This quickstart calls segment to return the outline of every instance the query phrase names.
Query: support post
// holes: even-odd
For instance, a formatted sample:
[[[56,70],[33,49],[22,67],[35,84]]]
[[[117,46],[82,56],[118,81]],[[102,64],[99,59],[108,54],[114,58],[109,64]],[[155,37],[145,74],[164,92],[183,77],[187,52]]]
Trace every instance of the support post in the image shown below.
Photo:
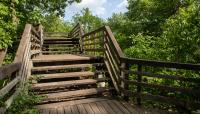
[[[142,89],[142,88],[140,84],[138,84],[137,87],[137,104],[140,105],[141,105],[141,95],[140,97]],[[138,65],[138,70],[139,74],[137,76],[137,82],[141,83],[142,81],[142,75],[140,74],[142,71],[142,65]]]
[[[124,71],[130,68],[129,67],[128,64],[122,63],[121,66],[121,75],[122,79],[129,80],[129,75]],[[129,90],[129,84],[124,82],[125,81],[121,81],[121,87],[125,90]],[[122,96],[125,101],[128,101],[129,100],[129,96],[126,94],[122,93]],[[122,90],[121,92],[123,92]]]

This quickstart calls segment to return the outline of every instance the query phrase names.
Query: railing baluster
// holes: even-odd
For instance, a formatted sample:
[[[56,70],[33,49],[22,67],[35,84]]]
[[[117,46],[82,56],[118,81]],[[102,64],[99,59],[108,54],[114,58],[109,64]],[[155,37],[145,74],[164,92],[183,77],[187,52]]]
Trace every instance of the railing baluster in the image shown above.
[[[140,105],[141,105],[141,95],[140,97],[142,89],[141,85],[138,84],[137,87],[137,104]],[[137,76],[137,82],[141,83],[142,81],[142,76],[143,75],[139,74]],[[138,72],[142,72],[142,65],[138,65]]]
[[[129,68],[128,64],[124,63],[122,63],[121,66],[121,78],[127,80],[129,80],[129,75],[124,71],[126,70],[130,69]],[[123,89],[121,92],[124,100],[127,101],[129,100],[129,96],[123,93],[123,90],[130,90],[129,89],[129,84],[128,83],[124,83],[124,81],[121,81],[121,85],[122,89]]]

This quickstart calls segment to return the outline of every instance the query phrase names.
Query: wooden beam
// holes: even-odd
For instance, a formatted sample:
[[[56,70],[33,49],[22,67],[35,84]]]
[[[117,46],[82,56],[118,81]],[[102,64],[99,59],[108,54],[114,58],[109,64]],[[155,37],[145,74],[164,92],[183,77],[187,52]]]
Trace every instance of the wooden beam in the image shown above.
[[[11,77],[9,76],[14,72],[18,71],[20,69],[21,63],[14,63],[1,67],[0,68],[0,80],[1,80],[7,77]]]
[[[9,92],[19,81],[20,77],[19,76],[17,77],[13,80],[10,82],[4,87],[0,90],[0,97],[3,98],[8,92],[9,94]]]
[[[26,43],[27,45],[29,40],[30,40],[31,36],[31,31],[32,25],[30,24],[26,24],[22,37],[20,43],[15,57],[14,62],[21,62],[23,58],[24,52],[26,47]]]
[[[124,57],[120,59],[122,60],[121,61],[126,63],[139,65],[148,66],[162,67],[171,68],[183,69],[190,70],[200,70],[200,64],[189,64],[185,63],[169,62],[162,61],[150,60],[141,59],[131,58]]]

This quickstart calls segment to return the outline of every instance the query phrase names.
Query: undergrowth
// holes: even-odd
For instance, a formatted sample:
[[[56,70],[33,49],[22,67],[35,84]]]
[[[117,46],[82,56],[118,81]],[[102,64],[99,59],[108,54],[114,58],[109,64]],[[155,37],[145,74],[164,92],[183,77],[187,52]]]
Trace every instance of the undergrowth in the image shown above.
[[[28,83],[26,84],[25,84],[24,88],[20,90],[19,94],[18,95],[15,99],[14,101],[8,110],[8,114],[39,114],[39,112],[35,107],[34,109],[34,105],[40,102],[43,98],[43,96],[41,96],[37,95],[37,93],[33,91],[31,91],[31,87],[29,83]]]

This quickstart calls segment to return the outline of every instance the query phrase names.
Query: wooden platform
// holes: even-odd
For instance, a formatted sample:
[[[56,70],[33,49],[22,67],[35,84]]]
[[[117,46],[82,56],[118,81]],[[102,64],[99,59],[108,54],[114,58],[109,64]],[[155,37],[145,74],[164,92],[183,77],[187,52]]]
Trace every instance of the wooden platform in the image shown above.
[[[47,104],[41,105],[36,106],[37,110],[38,108],[41,114],[167,114],[167,113],[169,114],[169,112],[166,112],[158,110],[147,110],[143,108],[133,105],[131,105],[125,102],[115,100],[111,100],[102,98],[87,98],[89,99],[78,100],[63,102],[55,103],[51,104]]]

